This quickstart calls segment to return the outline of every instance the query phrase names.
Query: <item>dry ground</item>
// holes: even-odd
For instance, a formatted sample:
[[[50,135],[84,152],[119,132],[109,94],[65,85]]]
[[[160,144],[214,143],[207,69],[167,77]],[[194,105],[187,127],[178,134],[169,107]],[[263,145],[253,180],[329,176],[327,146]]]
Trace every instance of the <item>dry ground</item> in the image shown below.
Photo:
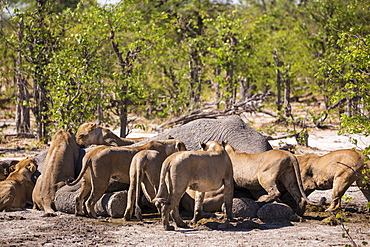
[[[225,224],[218,218],[211,218],[203,220],[199,224],[188,229],[177,228],[173,233],[164,231],[157,215],[144,215],[144,222],[133,221],[128,223],[118,219],[103,218],[99,219],[89,219],[59,212],[56,217],[43,217],[43,212],[29,209],[11,212],[0,212],[0,246],[208,246],[325,246],[339,246],[354,245],[349,238],[349,235],[359,247],[365,242],[370,242],[370,213],[366,209],[366,200],[354,185],[346,194],[354,199],[344,203],[346,210],[339,212],[346,221],[343,225],[330,218],[330,214],[316,208],[309,208],[304,217],[304,222],[262,222],[257,219],[247,219]],[[336,130],[310,130],[309,144],[310,148],[298,147],[297,152],[314,152],[323,154],[333,150],[354,146],[348,141],[348,137],[338,136]],[[35,144],[34,140],[12,139],[0,145],[0,153],[2,160],[9,157],[20,159],[27,156],[31,156],[40,151],[40,147]],[[330,191],[312,193],[309,198],[318,199],[322,196],[330,197]],[[285,143],[295,144],[292,138],[270,142],[275,147]],[[359,136],[361,140],[361,145],[370,145],[370,139]],[[253,116],[254,122],[259,117],[267,116]],[[344,234],[345,230],[349,230],[349,234]]]

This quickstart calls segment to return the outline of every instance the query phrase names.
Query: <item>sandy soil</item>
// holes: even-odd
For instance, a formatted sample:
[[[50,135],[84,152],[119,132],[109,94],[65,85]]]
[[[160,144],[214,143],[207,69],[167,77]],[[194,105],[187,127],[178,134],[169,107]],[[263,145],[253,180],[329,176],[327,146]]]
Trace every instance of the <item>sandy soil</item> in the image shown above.
[[[23,211],[0,213],[0,225],[1,229],[0,246],[132,246],[237,246],[344,246],[351,243],[348,238],[343,238],[343,229],[341,225],[331,225],[325,222],[325,217],[305,215],[305,222],[282,222],[264,223],[257,220],[247,220],[230,223],[227,228],[216,219],[208,219],[207,222],[188,229],[177,229],[173,232],[165,232],[158,219],[145,218],[145,222],[138,222],[126,223],[121,220],[99,219],[89,219],[59,212],[57,217],[42,217],[43,212],[28,209]],[[357,215],[357,217],[347,216],[354,222],[345,222],[345,229],[348,229],[353,240],[360,246],[362,242],[369,242],[370,231],[369,216]]]
[[[285,221],[273,222],[262,222],[257,219],[246,219],[228,223],[219,218],[210,218],[201,220],[199,224],[187,229],[177,228],[172,232],[164,231],[158,215],[144,215],[144,222],[125,222],[120,219],[103,218],[99,219],[91,219],[58,212],[56,217],[43,217],[44,213],[30,209],[0,213],[0,246],[208,246],[325,246],[339,246],[354,245],[349,235],[358,246],[363,246],[364,242],[370,242],[370,214],[366,207],[367,202],[356,186],[352,186],[345,194],[354,199],[343,203],[346,210],[339,212],[345,221],[342,225],[340,220],[334,220],[330,214],[314,207],[309,208],[304,217],[302,222],[289,222]],[[336,130],[310,130],[309,148],[298,147],[297,152],[315,152],[321,154],[337,149],[353,147],[347,136],[337,136]],[[21,143],[12,146],[6,145],[1,145],[2,159],[9,157],[20,158],[33,155],[41,150],[31,145],[24,147],[24,140],[20,140]],[[295,139],[284,139],[270,142],[274,147],[287,143],[295,144]],[[321,191],[309,195],[313,199],[318,199],[325,195],[330,200],[330,191]],[[370,145],[370,139],[360,136],[362,145]],[[134,132],[132,136],[138,136],[141,132]],[[344,234],[345,230],[349,230],[349,234]]]

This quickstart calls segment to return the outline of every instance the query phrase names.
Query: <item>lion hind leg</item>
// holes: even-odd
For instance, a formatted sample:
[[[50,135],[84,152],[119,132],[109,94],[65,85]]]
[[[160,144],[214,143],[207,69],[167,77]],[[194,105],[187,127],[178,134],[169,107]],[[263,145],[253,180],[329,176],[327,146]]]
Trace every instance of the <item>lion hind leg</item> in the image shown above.
[[[163,205],[162,210],[162,222],[165,230],[174,230],[174,227],[169,224],[170,214],[171,212],[171,215],[175,222],[178,227],[182,227],[186,228],[187,224],[183,221],[179,213],[178,206],[183,193],[173,192],[174,193],[169,193],[169,195],[166,201]],[[154,199],[157,200],[159,199]]]
[[[79,193],[75,200],[75,215],[77,216],[81,216],[85,215],[84,206],[84,202],[88,196],[91,190],[91,185],[90,180],[89,180],[85,178],[82,180],[80,192]]]
[[[205,195],[205,192],[202,192],[196,191],[195,200],[194,215],[192,221],[194,224],[199,220],[201,219],[203,211],[203,203]]]
[[[184,222],[180,215],[179,211],[179,207],[177,206],[172,210],[172,214],[171,215],[177,226],[183,228],[188,228],[188,227],[187,223]]]
[[[7,198],[2,200],[1,203],[3,205],[0,205],[0,212],[4,211],[5,212],[11,211],[11,207],[14,201],[14,195],[11,193],[9,193]]]
[[[259,176],[259,182],[260,184],[267,193],[266,195],[262,195],[262,196],[258,198],[257,202],[264,202],[269,203],[267,202],[272,202],[278,198],[279,198],[281,194],[279,190],[278,189],[276,176],[270,176],[267,174],[265,175],[263,174]]]
[[[232,209],[234,193],[234,183],[232,175],[230,178],[224,180],[224,186],[223,193],[225,209],[225,215],[228,220],[232,220],[233,219],[232,214]]]
[[[46,212],[45,216],[55,216],[56,214],[54,210],[51,205],[52,204],[51,202],[47,202],[43,207],[44,207],[44,211]]]
[[[332,196],[332,200],[330,204],[329,208],[326,209],[326,211],[333,211],[341,207],[341,199],[346,191],[354,181],[350,176],[344,176],[340,178],[335,178],[333,184]]]
[[[137,168],[136,163],[132,162],[131,164],[130,171],[130,183],[128,192],[127,197],[127,204],[126,209],[124,215],[124,219],[127,221],[131,220],[131,218],[133,213],[133,209],[134,201],[136,200],[135,193],[136,195],[137,181],[137,172],[138,172],[136,168]]]
[[[93,218],[97,218],[97,215],[95,211],[95,206],[97,202],[104,194],[109,185],[110,177],[111,172],[110,172],[103,174],[98,174],[97,172],[93,171],[91,173],[91,190],[89,198],[86,200],[85,205],[87,212],[88,216]]]
[[[291,172],[286,172],[281,176],[281,180],[284,186],[289,193],[293,198],[296,203],[297,207],[296,212],[299,216],[303,216],[303,215],[305,211],[307,202],[306,201],[303,197],[298,186],[298,183],[295,174]]]
[[[177,226],[183,228],[188,228],[188,226],[183,220],[180,215],[179,210],[179,205],[182,195],[183,194],[175,193],[177,194],[172,194],[172,196],[169,196],[168,201],[169,203],[163,207],[163,211],[168,210],[168,212],[171,212],[171,215]],[[168,209],[166,209],[167,207],[165,206],[168,206]]]
[[[87,212],[88,217],[95,218],[97,218],[97,214],[94,208],[96,203],[97,203],[98,198],[97,200],[97,197],[93,194],[95,193],[91,193],[89,198],[88,199],[85,203],[85,205]]]
[[[99,189],[99,190],[92,188],[92,190],[88,199],[86,200],[85,205],[87,212],[88,216],[92,218],[97,218],[97,214],[95,210],[95,206],[98,200],[104,195],[105,189]]]
[[[162,223],[164,227],[164,230],[169,231],[173,231],[174,229],[174,227],[169,224],[169,216],[170,212],[174,209],[173,204],[171,204],[165,203],[167,204],[163,204],[162,211]]]

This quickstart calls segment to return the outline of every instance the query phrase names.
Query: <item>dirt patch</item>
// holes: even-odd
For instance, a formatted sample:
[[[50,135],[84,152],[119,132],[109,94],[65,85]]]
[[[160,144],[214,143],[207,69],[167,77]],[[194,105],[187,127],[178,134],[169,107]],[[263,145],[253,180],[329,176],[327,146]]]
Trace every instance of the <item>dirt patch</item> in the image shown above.
[[[1,231],[0,246],[131,246],[203,246],[207,245],[230,246],[344,246],[351,243],[348,239],[342,237],[343,231],[342,226],[325,223],[325,215],[319,218],[308,215],[305,222],[273,222],[267,223],[256,220],[242,220],[225,224],[222,220],[216,219],[204,220],[199,224],[188,229],[177,228],[174,232],[165,232],[158,218],[154,219],[144,217],[145,221],[128,223],[118,219],[89,219],[59,212],[56,217],[43,217],[43,212],[28,209],[23,211],[0,213],[0,227]],[[354,223],[350,222],[345,222],[345,228],[349,230],[352,238],[359,245],[365,241],[369,242],[370,231],[368,215],[366,220]]]

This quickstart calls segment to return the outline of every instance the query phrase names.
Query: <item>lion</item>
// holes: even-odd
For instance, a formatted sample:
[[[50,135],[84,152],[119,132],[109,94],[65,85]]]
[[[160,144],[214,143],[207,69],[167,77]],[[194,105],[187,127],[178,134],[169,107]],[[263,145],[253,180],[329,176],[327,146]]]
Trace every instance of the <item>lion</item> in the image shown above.
[[[6,178],[6,172],[3,166],[0,165],[0,181],[7,179]]]
[[[32,204],[32,191],[34,187],[34,184],[32,180],[32,175],[36,172],[37,168],[36,162],[32,159],[24,159],[15,165],[15,171],[11,172],[5,180],[0,182],[0,211],[9,211],[13,208],[24,208],[28,204]]]
[[[129,171],[132,158],[137,153],[142,150],[155,150],[168,156],[176,150],[181,150],[185,148],[183,142],[177,139],[172,139],[168,140],[151,141],[141,146],[135,147],[123,147],[101,146],[96,148],[85,155],[82,162],[82,168],[78,177],[73,181],[67,181],[67,185],[72,186],[76,184],[83,178],[80,192],[76,199],[76,215],[85,215],[83,207],[85,205],[86,212],[89,217],[96,218],[97,216],[94,207],[97,201],[105,192],[108,186],[110,178],[113,178],[123,183],[130,183]]]
[[[333,151],[322,156],[310,153],[301,155],[296,155],[300,167],[303,185],[306,194],[309,195],[315,190],[323,190],[332,189],[332,199],[330,205],[325,211],[333,211],[341,207],[341,199],[345,192],[355,181],[368,201],[370,201],[370,190],[369,185],[365,186],[362,182],[364,177],[361,173],[367,165],[365,162],[366,158],[360,150],[345,149]]]
[[[271,150],[259,153],[246,153],[235,149],[230,144],[226,144],[225,148],[232,162],[234,171],[234,179],[236,187],[243,188],[253,191],[258,191],[264,189],[267,193],[258,198],[257,202],[272,202],[279,198],[281,194],[278,188],[278,182],[281,182],[294,199],[297,205],[296,213],[301,216],[304,214],[306,203],[315,204],[309,200],[304,192],[300,170],[296,157],[291,152],[280,150]]]
[[[178,227],[188,227],[179,214],[179,203],[187,188],[197,191],[195,200],[194,215],[192,221],[194,224],[202,217],[202,206],[205,192],[217,190],[224,185],[224,200],[227,219],[232,220],[232,205],[234,185],[233,182],[233,171],[231,161],[223,146],[215,141],[211,141],[206,144],[200,143],[202,150],[192,151],[184,151],[175,153],[169,156],[163,163],[161,171],[159,189],[156,196],[152,202],[162,204],[162,220],[165,230],[174,230],[173,226],[169,225],[169,213],[172,212],[172,217]],[[168,189],[168,197],[163,196]]]
[[[125,146],[130,145],[148,138],[145,137],[135,138],[121,138],[114,134],[113,132],[106,128],[101,127],[96,124],[88,123],[83,123],[78,129],[76,136],[76,140],[78,144],[82,147],[86,147],[90,145],[96,145],[119,146]]]
[[[125,220],[130,220],[132,216],[135,202],[135,215],[137,219],[142,220],[141,210],[139,205],[139,201],[142,187],[145,196],[149,202],[153,200],[158,190],[160,174],[161,169],[163,161],[168,157],[168,154],[159,152],[155,150],[143,150],[134,155],[132,160],[129,173],[130,175],[130,186],[128,192],[127,204],[124,216]],[[175,149],[174,152],[182,151],[186,150],[184,145],[178,147],[182,149]]]
[[[16,164],[20,161],[16,160],[5,160],[0,162],[0,181],[5,180],[8,175],[15,170],[15,168]]]
[[[75,167],[78,161],[79,155],[79,147],[76,142],[75,137],[70,131],[60,130],[53,136],[44,164],[41,175],[37,180],[32,195],[34,205],[33,208],[45,211],[47,216],[55,215],[54,204],[54,200],[56,192],[58,189],[65,185],[65,180],[71,177],[75,177]]]

